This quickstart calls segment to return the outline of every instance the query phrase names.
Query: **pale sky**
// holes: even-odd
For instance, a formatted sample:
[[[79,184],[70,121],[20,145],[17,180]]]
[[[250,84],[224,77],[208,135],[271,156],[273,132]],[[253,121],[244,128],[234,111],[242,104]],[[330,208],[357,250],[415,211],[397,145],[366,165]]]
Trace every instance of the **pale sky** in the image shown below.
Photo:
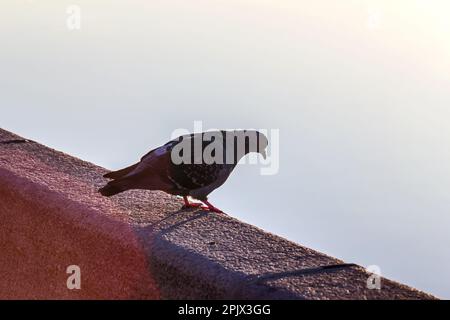
[[[450,147],[450,2],[443,0],[312,1],[292,0],[181,0],[73,1],[2,0],[0,15],[0,85],[1,127],[99,165],[114,169],[130,164],[151,149],[167,141],[175,129],[184,128],[192,130],[195,120],[203,121],[203,128],[260,128],[280,130],[280,169],[277,175],[261,177],[258,166],[239,166],[224,186],[210,195],[211,202],[235,217],[304,245],[350,262],[379,266],[383,275],[445,298],[450,298],[450,249]],[[68,30],[66,8],[76,4],[81,10],[81,29]]]

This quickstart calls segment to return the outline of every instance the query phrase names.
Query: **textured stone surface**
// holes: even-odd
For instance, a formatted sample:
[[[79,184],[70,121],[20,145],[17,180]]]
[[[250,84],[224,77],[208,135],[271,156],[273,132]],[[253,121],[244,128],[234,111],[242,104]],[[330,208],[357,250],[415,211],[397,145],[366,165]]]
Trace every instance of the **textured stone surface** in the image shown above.
[[[137,298],[141,299],[206,298],[221,299],[225,298],[310,299],[427,299],[433,296],[383,278],[381,291],[366,289],[367,274],[362,267],[354,266],[325,270],[316,267],[339,264],[343,262],[261,230],[224,214],[209,213],[199,210],[180,210],[182,200],[161,192],[129,191],[111,198],[102,197],[96,190],[105,183],[105,169],[51,149],[32,141],[27,141],[7,131],[0,130],[0,248],[2,252],[0,263],[0,298]],[[82,290],[67,290],[65,267],[73,264],[81,266]]]

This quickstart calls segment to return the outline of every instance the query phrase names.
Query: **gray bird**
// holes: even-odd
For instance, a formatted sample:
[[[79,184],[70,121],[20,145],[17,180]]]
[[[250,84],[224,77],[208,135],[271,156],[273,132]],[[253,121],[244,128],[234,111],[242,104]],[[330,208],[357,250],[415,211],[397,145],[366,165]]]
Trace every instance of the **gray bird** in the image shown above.
[[[181,136],[145,154],[139,162],[123,169],[105,174],[104,177],[112,180],[98,192],[107,197],[132,189],[159,190],[175,195],[182,196],[184,200],[184,208],[201,207],[214,212],[223,212],[208,202],[208,195],[225,182],[241,158],[251,152],[258,152],[265,158],[268,141],[265,135],[255,130],[243,130],[227,131],[221,130]],[[204,203],[206,207],[199,204],[189,202],[188,196]]]

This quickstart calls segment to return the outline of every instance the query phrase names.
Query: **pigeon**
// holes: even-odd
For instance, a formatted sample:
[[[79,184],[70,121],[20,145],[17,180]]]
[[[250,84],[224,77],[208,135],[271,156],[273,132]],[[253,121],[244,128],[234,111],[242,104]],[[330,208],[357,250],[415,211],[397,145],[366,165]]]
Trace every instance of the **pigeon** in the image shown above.
[[[208,200],[208,195],[223,184],[228,178],[242,157],[251,152],[260,153],[265,160],[268,140],[265,135],[255,130],[236,130],[230,131],[220,130],[184,135],[172,140],[161,146],[152,150],[142,157],[139,162],[120,170],[110,172],[104,175],[105,178],[113,179],[98,191],[104,196],[109,197],[131,189],[156,190],[183,197],[184,202],[183,209],[199,207],[208,211],[222,213],[222,211],[211,204]],[[190,202],[189,198],[197,200],[202,203]]]

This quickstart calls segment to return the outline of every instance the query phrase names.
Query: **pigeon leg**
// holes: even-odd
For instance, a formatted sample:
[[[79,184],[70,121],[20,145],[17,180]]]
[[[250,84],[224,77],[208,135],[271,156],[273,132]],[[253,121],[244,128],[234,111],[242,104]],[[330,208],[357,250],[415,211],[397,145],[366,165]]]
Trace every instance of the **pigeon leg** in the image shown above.
[[[202,201],[206,206],[206,208],[204,208],[212,212],[219,213],[224,213],[223,211],[219,209],[214,206],[209,202],[205,200],[203,201]]]
[[[197,208],[203,206],[199,203],[190,203],[187,197],[188,196],[183,196],[184,204],[182,208],[183,209],[193,208]]]

